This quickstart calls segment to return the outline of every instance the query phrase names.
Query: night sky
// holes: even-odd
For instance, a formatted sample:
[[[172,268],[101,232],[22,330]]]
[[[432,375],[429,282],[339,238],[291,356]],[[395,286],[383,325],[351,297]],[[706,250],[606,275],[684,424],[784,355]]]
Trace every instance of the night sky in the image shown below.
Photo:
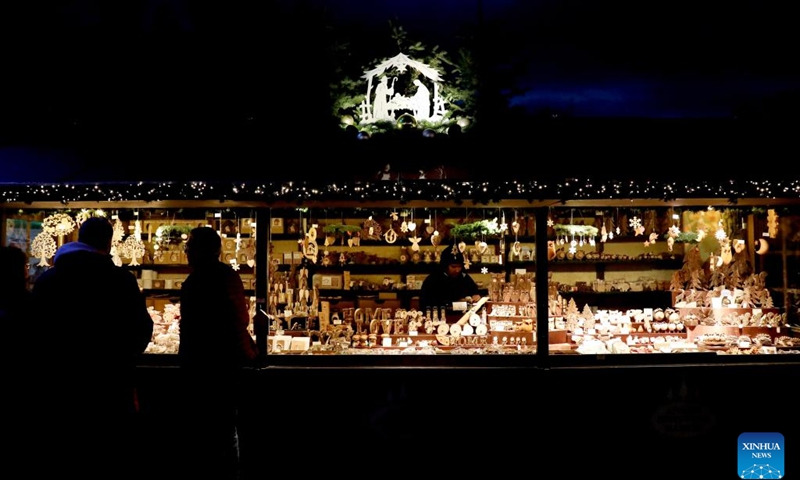
[[[413,39],[451,51],[476,44],[489,87],[500,91],[506,107],[531,116],[686,118],[793,118],[800,85],[796,48],[800,43],[789,3],[742,0],[738,2],[676,0],[668,3],[625,0],[290,0],[199,2],[184,0],[140,0],[136,2],[74,1],[6,2],[0,9],[0,46],[4,100],[0,107],[1,135],[75,136],[89,132],[103,136],[171,135],[175,132],[235,131],[278,123],[286,135],[326,121],[327,88],[336,62],[329,57],[331,43],[346,41],[354,58],[393,55],[389,23],[402,26]]]

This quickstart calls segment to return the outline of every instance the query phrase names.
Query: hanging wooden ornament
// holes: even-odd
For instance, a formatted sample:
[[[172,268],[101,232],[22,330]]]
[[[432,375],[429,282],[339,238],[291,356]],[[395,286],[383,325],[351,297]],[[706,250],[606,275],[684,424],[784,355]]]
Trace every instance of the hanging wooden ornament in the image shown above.
[[[438,246],[441,242],[441,236],[438,231],[439,230],[434,230],[430,238],[431,243],[434,247]]]
[[[368,240],[380,240],[382,233],[382,229],[379,223],[374,220],[372,216],[369,216],[362,226],[362,231],[361,236]]]
[[[411,250],[417,253],[420,249],[419,243],[422,239],[421,237],[417,237],[415,233],[414,236],[409,238],[412,244],[411,246]]]
[[[521,257],[521,243],[518,241],[516,241],[512,244],[511,251],[513,257]]]
[[[767,214],[767,218],[768,234],[770,238],[776,238],[778,233],[778,223],[779,217],[777,214],[775,209],[769,209]]]
[[[55,254],[57,247],[55,240],[47,231],[41,231],[33,240],[31,243],[31,254],[35,257],[39,257],[40,261],[37,265],[41,267],[46,267],[50,266],[46,260]]]
[[[758,240],[758,247],[755,252],[757,254],[761,255],[765,254],[768,250],[769,245],[767,241],[765,239],[761,238],[759,239]]]
[[[302,250],[304,257],[308,259],[315,264],[318,258],[318,245],[316,240],[317,236],[317,224],[312,224],[307,233],[306,231],[305,237],[302,242]]]
[[[425,230],[428,235],[432,235],[435,231],[435,227],[432,222],[432,218],[429,216],[425,221],[426,225],[426,229]]]
[[[391,225],[388,230],[384,233],[384,239],[387,243],[392,244],[396,242],[398,235],[397,237],[397,233]]]

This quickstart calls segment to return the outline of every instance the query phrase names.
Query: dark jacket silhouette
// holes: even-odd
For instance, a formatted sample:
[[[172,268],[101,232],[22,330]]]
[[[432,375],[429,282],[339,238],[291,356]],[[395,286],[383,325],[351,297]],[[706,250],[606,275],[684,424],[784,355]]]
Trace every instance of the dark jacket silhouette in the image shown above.
[[[38,310],[37,340],[42,346],[42,423],[42,440],[50,442],[53,465],[58,464],[59,471],[89,475],[99,455],[106,455],[109,460],[121,460],[128,452],[128,429],[136,408],[134,375],[137,358],[146,348],[152,336],[153,324],[146,307],[146,301],[132,272],[115,266],[109,254],[113,229],[108,220],[94,216],[81,225],[78,241],[64,244],[56,252],[53,266],[39,276],[34,284],[33,297]]]
[[[181,417],[180,430],[182,435],[181,450],[183,478],[212,478],[223,480],[239,478],[239,429],[237,424],[241,367],[248,365],[256,358],[256,345],[248,330],[250,320],[243,286],[239,273],[220,261],[221,239],[216,231],[207,227],[198,227],[191,231],[186,244],[186,251],[191,271],[181,287],[180,307],[181,311],[179,357],[183,383],[183,399],[179,405]]]
[[[27,287],[28,275],[28,256],[23,250],[15,246],[0,246],[0,325],[7,340],[2,350],[2,368],[1,372],[4,384],[3,392],[0,396],[0,409],[3,427],[2,434],[4,458],[3,471],[21,471],[31,465],[35,454],[30,447],[32,439],[30,425],[38,421],[38,412],[30,407],[36,397],[32,395],[29,386],[39,371],[32,367],[38,363],[38,349],[35,344],[27,341],[32,331],[34,309],[30,299],[30,293]]]
[[[182,284],[180,306],[181,311],[179,357],[182,366],[209,369],[233,369],[250,364],[256,358],[256,347],[248,328],[250,321],[243,284],[239,273],[219,260],[221,242],[216,231],[207,227],[199,227],[191,235],[187,245],[187,255],[192,271]],[[210,247],[203,242],[211,242]]]
[[[463,270],[464,266],[464,255],[454,247],[445,247],[440,258],[440,269],[433,272],[423,281],[420,294],[420,309],[445,307],[450,310],[454,301],[462,301],[467,297],[471,297],[479,295],[479,289],[473,278]]]
[[[0,246],[0,319],[4,328],[15,327],[10,322],[27,320],[31,314],[29,302],[30,292],[27,287],[27,277],[28,261],[27,254],[20,248],[13,246]]]

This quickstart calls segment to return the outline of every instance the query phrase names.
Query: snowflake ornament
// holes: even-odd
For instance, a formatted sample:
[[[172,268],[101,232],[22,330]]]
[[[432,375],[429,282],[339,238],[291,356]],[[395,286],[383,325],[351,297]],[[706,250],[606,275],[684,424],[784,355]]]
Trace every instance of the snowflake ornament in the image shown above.
[[[668,232],[669,236],[673,238],[678,237],[679,233],[680,235],[680,230],[678,226],[677,225],[673,225],[669,230]]]
[[[484,267],[481,268],[481,273],[484,274],[488,274],[488,268],[484,266]]]
[[[643,234],[644,231],[640,217],[634,216],[629,220],[629,226],[634,230],[635,234],[635,235],[639,235]],[[640,231],[640,227],[641,229],[641,234]]]
[[[721,221],[718,229],[715,233],[715,238],[720,241],[727,239],[727,235],[723,227]]]
[[[550,218],[548,218],[547,222],[547,226],[551,228],[554,226],[554,221]]]

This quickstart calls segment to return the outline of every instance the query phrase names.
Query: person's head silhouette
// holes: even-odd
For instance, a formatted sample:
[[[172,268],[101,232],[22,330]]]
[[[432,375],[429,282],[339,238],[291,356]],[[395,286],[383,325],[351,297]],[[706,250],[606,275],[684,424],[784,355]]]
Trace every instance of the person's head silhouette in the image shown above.
[[[195,227],[190,233],[185,246],[188,261],[190,265],[200,265],[219,261],[222,243],[219,234],[213,229],[209,227]]]
[[[78,241],[94,248],[103,253],[109,253],[111,250],[111,244],[113,236],[113,226],[107,218],[103,217],[91,217],[84,221],[79,228]]]
[[[2,246],[0,249],[0,298],[13,298],[19,291],[27,288],[28,268],[28,258],[26,253],[20,248],[16,246]]]

